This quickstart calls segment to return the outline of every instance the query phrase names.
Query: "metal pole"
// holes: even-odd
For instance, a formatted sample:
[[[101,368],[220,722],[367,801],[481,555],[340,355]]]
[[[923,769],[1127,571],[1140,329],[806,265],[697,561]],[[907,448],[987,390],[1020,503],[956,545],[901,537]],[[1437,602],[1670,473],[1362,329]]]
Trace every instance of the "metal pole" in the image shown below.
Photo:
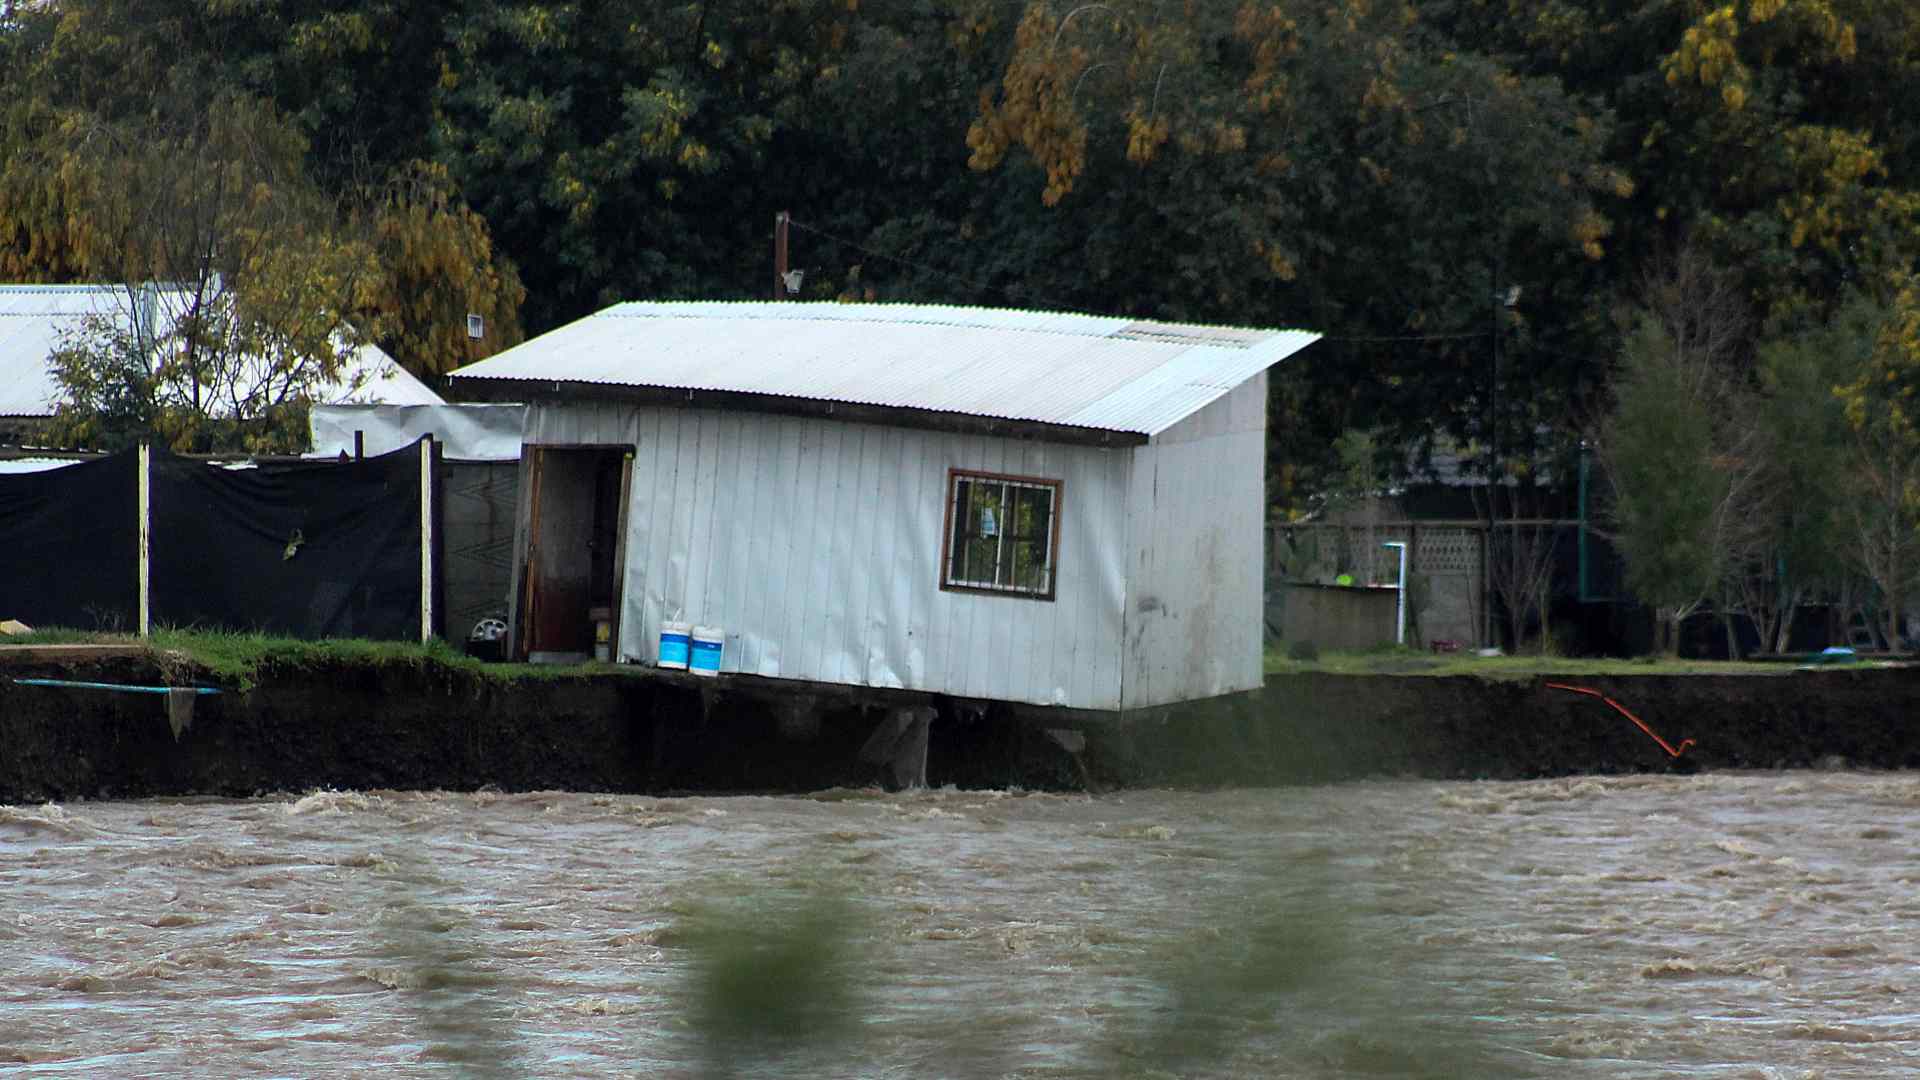
[[[421,571],[420,640],[425,643],[432,638],[433,616],[433,510],[432,500],[433,448],[434,440],[430,434],[420,441],[419,499],[420,509],[421,543],[420,564]]]
[[[778,301],[786,299],[786,276],[788,269],[788,231],[789,214],[786,210],[776,213],[774,240],[774,269],[773,300]]]
[[[1578,490],[1578,590],[1580,603],[1590,602],[1589,554],[1588,543],[1588,492],[1591,448],[1586,440],[1582,440],[1579,447]]]
[[[1494,645],[1492,611],[1494,595],[1492,542],[1494,538],[1495,518],[1494,502],[1498,483],[1499,456],[1498,439],[1498,384],[1500,329],[1499,261],[1496,257],[1492,270],[1489,295],[1491,319],[1490,331],[1490,359],[1487,420],[1488,438],[1486,531],[1482,545],[1483,559],[1482,605],[1483,609],[1483,643],[1488,646]]]
[[[138,471],[137,490],[138,536],[138,632],[140,637],[148,638],[151,630],[151,446],[143,441],[138,447],[137,462]]]
[[[1382,547],[1398,549],[1398,568],[1396,608],[1396,646],[1405,646],[1406,618],[1406,599],[1407,577],[1408,543],[1403,541],[1382,542]]]

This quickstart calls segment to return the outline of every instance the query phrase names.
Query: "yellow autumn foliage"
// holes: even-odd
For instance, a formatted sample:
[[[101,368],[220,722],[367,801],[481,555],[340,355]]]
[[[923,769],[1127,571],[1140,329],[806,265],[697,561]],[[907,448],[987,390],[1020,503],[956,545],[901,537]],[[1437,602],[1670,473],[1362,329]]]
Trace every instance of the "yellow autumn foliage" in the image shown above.
[[[418,376],[436,376],[518,343],[524,337],[518,314],[527,294],[514,265],[495,250],[485,221],[462,201],[444,166],[416,161],[385,186],[374,220],[374,240],[383,272],[368,306],[385,318],[387,350]],[[467,314],[482,315],[486,335],[477,341],[467,336]]]

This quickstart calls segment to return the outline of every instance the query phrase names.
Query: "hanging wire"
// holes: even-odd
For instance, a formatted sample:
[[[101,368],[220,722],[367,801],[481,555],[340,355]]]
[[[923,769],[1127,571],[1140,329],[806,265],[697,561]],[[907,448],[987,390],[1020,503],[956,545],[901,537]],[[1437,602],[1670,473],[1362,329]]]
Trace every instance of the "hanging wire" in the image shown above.
[[[1422,335],[1352,336],[1324,335],[1322,340],[1331,341],[1367,343],[1396,342],[1414,342],[1477,339],[1488,337],[1491,331],[1470,331],[1453,333]]]
[[[1009,296],[1021,296],[1044,305],[1047,309],[1070,314],[1082,314],[1103,317],[1118,317],[1109,312],[1095,312],[1016,285],[996,285],[970,278],[914,260],[876,250],[865,245],[818,228],[789,215],[787,221],[790,226],[858,251],[866,255],[908,267],[927,275],[956,282],[977,290]],[[1323,335],[1323,341],[1357,343],[1416,342],[1485,338],[1491,331],[1473,331],[1456,333],[1424,335],[1351,336]]]

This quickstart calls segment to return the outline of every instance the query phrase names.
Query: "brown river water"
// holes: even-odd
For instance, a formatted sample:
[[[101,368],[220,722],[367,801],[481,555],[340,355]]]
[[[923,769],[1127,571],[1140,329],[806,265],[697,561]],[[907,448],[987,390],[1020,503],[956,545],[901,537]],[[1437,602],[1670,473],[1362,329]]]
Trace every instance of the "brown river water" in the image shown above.
[[[826,792],[810,797],[665,798],[579,794],[336,792],[262,799],[70,803],[0,808],[0,1076],[345,1076],[378,1066],[384,1076],[1431,1076],[1873,1078],[1920,1074],[1920,774],[1802,771],[1487,783],[1388,781],[1293,789],[1062,795],[988,791]]]

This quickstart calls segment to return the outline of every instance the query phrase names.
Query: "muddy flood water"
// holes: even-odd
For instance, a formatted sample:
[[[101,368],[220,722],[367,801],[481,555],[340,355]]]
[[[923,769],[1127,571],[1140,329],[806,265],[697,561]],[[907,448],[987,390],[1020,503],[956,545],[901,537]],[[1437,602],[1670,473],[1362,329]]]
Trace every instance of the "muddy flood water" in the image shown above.
[[[578,794],[331,792],[269,799],[109,802],[0,807],[0,1076],[344,1076],[379,1067],[383,1076],[1194,1076],[1893,1077],[1920,1070],[1920,775],[1804,772],[1483,783],[1374,782],[1317,788],[1076,796],[984,791],[826,792],[810,797],[664,798]]]

